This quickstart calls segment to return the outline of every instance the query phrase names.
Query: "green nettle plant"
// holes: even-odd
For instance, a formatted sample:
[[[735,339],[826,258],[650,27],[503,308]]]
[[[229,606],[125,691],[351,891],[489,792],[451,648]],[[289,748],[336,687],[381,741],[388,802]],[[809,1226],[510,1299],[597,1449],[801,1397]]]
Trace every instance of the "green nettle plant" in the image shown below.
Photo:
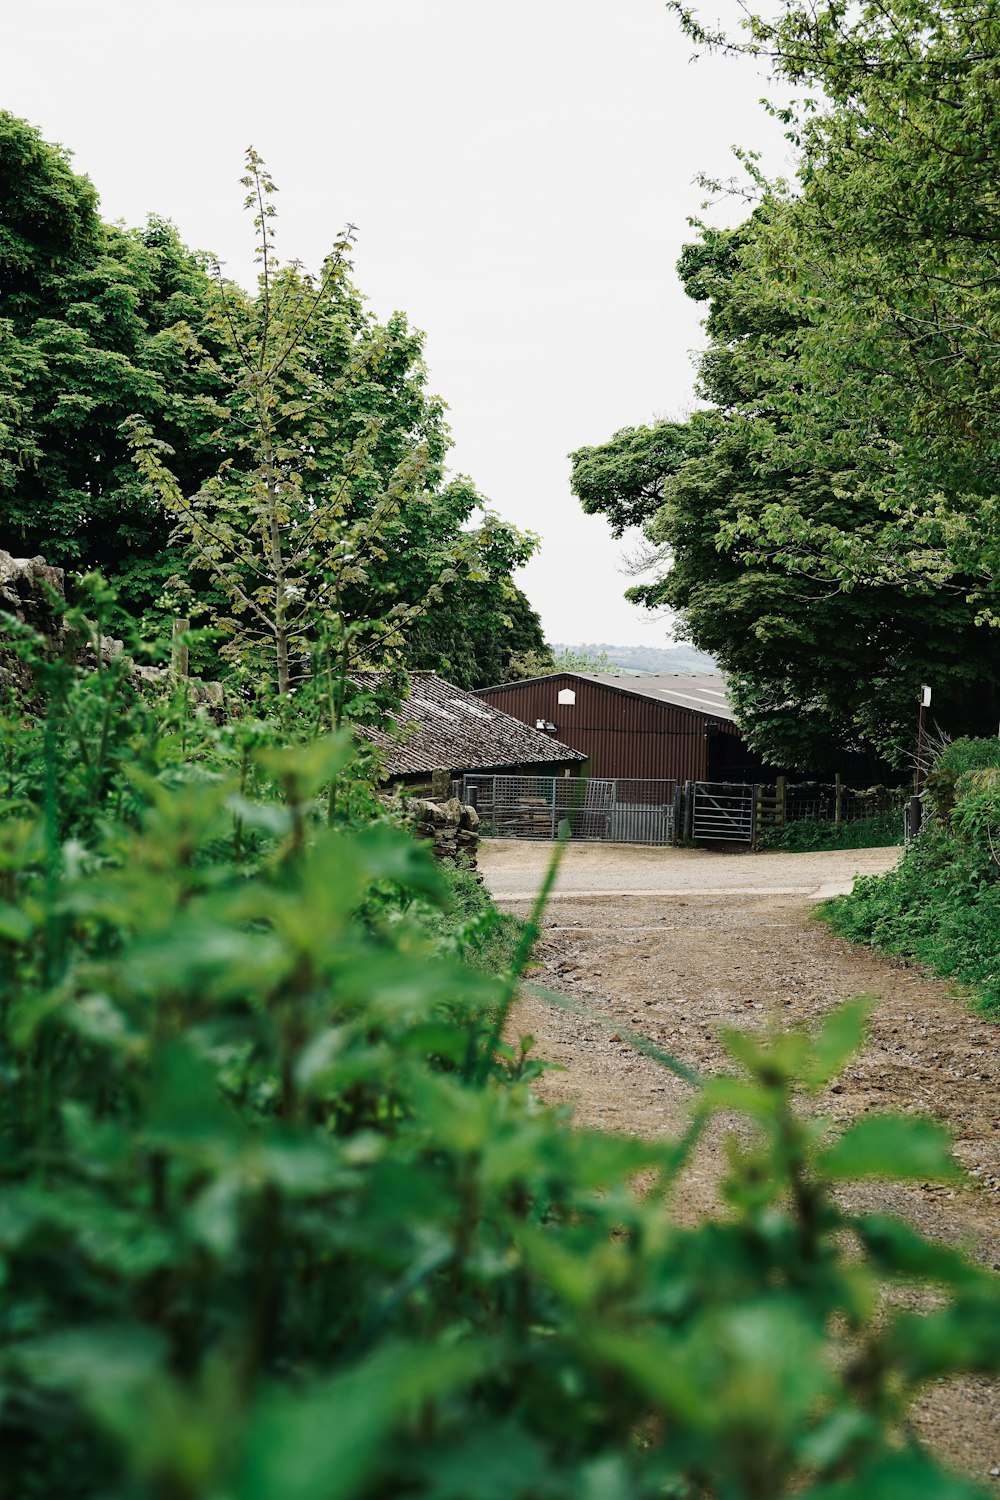
[[[840,935],[929,964],[939,972],[969,983],[980,1009],[995,1018],[1000,1011],[1000,741],[962,738],[947,745],[927,779],[928,820],[895,869],[884,876],[858,880],[850,895],[826,904],[823,915]]]
[[[256,296],[249,296],[217,272],[213,313],[224,390],[216,404],[219,448],[227,455],[215,474],[189,496],[167,465],[172,451],[139,415],[125,423],[134,461],[147,484],[177,524],[176,534],[222,596],[223,610],[216,622],[230,637],[225,654],[244,666],[266,661],[279,694],[285,696],[319,649],[342,670],[360,657],[378,661],[401,652],[408,631],[459,582],[492,585],[530,555],[535,543],[488,511],[477,528],[462,529],[482,501],[463,478],[443,483],[443,460],[449,444],[441,405],[424,394],[420,339],[397,313],[383,327],[373,323],[349,277],[353,225],[338,239],[317,276],[275,258],[273,183],[260,156],[251,149],[246,157],[246,205],[253,213],[259,276]]]
[[[979,1489],[940,1470],[907,1428],[908,1403],[927,1379],[1000,1365],[1000,1299],[995,1276],[890,1217],[845,1210],[836,1194],[842,1181],[867,1176],[959,1180],[944,1131],[926,1119],[870,1116],[840,1131],[800,1100],[818,1098],[863,1038],[865,1003],[834,1010],[816,1034],[726,1035],[735,1071],[702,1081],[680,1068],[693,1093],[691,1126],[682,1140],[643,1141],[580,1130],[533,1098],[530,1045],[509,1040],[509,1011],[537,929],[538,910],[501,975],[481,964],[498,919],[466,880],[455,913],[443,874],[407,834],[369,816],[328,824],[328,786],[351,787],[350,744],[338,734],[283,748],[266,726],[235,726],[228,740],[174,730],[155,763],[126,767],[134,801],[119,808],[107,796],[85,839],[64,839],[49,795],[79,750],[62,714],[43,718],[41,796],[24,798],[0,826],[0,1446],[0,1494],[29,1500],[375,1500],[403,1494],[446,1500],[772,1500],[785,1495],[821,1500],[973,1500]],[[719,1112],[736,1121],[718,1212],[693,1227],[673,1218],[669,1195],[705,1127]]]

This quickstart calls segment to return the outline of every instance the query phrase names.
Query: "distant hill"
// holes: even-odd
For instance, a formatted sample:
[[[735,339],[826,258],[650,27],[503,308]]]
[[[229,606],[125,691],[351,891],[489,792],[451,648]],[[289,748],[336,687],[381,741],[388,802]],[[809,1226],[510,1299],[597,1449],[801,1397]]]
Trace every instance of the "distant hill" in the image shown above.
[[[565,649],[597,655],[604,654],[618,667],[625,671],[640,673],[663,673],[674,672],[695,673],[714,672],[720,670],[713,658],[691,646],[682,644],[663,648],[644,646],[626,646],[603,643],[576,644],[568,646],[559,643],[553,648],[557,651]]]

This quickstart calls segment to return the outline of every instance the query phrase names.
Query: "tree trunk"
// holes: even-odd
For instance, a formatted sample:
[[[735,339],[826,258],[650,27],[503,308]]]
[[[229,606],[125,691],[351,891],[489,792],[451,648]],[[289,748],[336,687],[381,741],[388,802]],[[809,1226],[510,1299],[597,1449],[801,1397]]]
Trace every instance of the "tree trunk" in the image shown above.
[[[273,450],[268,446],[266,454],[271,562],[274,578],[275,599],[274,616],[278,691],[280,696],[286,696],[290,687],[289,674],[288,632],[285,612],[285,567],[278,514],[278,497]]]
[[[289,690],[289,671],[288,632],[280,618],[276,623],[276,652],[278,689],[279,695],[285,696]]]

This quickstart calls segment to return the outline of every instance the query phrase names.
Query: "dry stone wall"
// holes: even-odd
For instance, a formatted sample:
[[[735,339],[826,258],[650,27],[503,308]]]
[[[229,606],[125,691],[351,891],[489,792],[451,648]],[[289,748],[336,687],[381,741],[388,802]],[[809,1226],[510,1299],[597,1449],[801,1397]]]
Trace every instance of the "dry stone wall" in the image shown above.
[[[417,836],[431,843],[436,858],[472,868],[476,867],[480,834],[479,829],[480,821],[476,809],[463,803],[456,796],[442,801],[423,797],[404,798],[405,815]]]
[[[65,571],[48,565],[42,557],[20,559],[0,548],[0,614],[6,614],[48,638],[57,651],[64,645],[62,617],[53,606],[52,595],[65,598]],[[225,709],[225,697],[222,683],[188,679],[189,698],[192,704],[203,706],[217,719]],[[13,652],[0,650],[0,685],[27,690],[30,686],[29,675]],[[136,682],[164,683],[172,676],[167,668],[133,663],[129,671]],[[125,645],[119,639],[101,636],[100,656],[107,663],[122,654]],[[95,649],[88,645],[79,650],[76,657],[78,665],[85,670],[97,668]]]
[[[0,548],[0,612],[11,616],[20,623],[52,639],[57,648],[62,642],[62,624],[60,615],[53,607],[51,596],[64,597],[64,573],[62,569],[49,566],[42,557],[18,558]],[[14,651],[0,649],[0,687],[26,691],[30,688],[30,675]]]

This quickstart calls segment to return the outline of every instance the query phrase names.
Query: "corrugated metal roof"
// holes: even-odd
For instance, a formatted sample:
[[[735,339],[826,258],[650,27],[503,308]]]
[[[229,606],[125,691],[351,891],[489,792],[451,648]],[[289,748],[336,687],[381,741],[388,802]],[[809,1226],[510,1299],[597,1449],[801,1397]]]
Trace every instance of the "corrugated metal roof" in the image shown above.
[[[573,671],[561,671],[540,677],[502,684],[477,691],[481,694],[522,687],[529,683],[542,683],[557,676],[581,679],[625,693],[701,712],[730,723],[735,723],[735,716],[726,695],[726,679],[724,673],[645,673],[639,674],[608,672],[596,673]]]
[[[613,673],[574,673],[570,675],[584,678],[600,685],[685,708],[690,708],[730,722],[735,722],[735,716],[726,696],[726,679],[723,673],[690,674],[680,673],[629,675]]]
[[[429,672],[410,672],[410,694],[393,720],[403,734],[400,739],[394,731],[372,726],[359,726],[359,732],[386,753],[386,770],[391,777],[444,769],[457,771],[584,761],[586,756]],[[354,671],[350,679],[360,687],[375,689],[385,674],[373,671]]]

